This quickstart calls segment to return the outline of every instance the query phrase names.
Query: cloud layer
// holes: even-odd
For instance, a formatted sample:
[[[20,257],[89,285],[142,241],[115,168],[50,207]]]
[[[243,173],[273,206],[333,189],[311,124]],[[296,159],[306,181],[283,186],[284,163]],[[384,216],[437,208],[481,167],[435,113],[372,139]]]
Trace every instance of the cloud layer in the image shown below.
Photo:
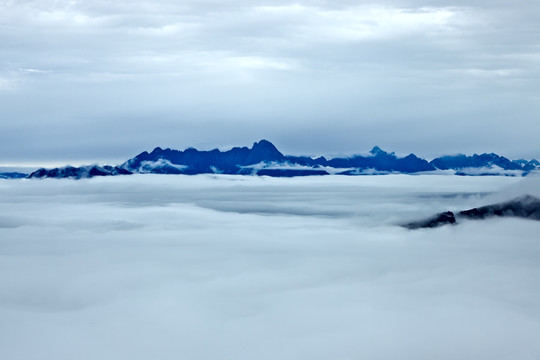
[[[224,176],[136,176],[82,180],[0,181],[0,257],[0,357],[8,359],[56,358],[105,359],[187,358],[192,359],[316,359],[359,358],[399,359],[441,358],[535,359],[540,353],[536,335],[540,330],[538,244],[539,222],[500,218],[425,231],[408,231],[394,224],[406,218],[422,217],[442,210],[467,208],[538,187],[537,180],[498,177],[398,176],[289,179]]]

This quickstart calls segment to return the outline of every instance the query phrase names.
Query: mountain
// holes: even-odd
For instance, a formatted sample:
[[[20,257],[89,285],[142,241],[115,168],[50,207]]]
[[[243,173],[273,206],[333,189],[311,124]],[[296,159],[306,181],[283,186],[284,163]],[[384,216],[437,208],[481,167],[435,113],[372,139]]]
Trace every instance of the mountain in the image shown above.
[[[1,172],[0,175],[0,179],[18,179],[25,178],[29,175],[28,174],[17,172]]]
[[[346,158],[336,158],[331,160],[321,157],[315,159],[305,156],[284,156],[273,144],[266,140],[254,143],[252,148],[236,148],[223,152],[218,150],[206,151],[199,151],[195,149],[188,149],[184,151],[156,148],[150,153],[144,152],[129,160],[121,166],[133,172],[139,172],[190,174],[209,173],[240,174],[252,174],[274,176],[285,176],[322,175],[328,174],[324,167],[346,169],[340,174],[351,174],[360,169],[371,169],[386,172],[396,172],[411,173],[436,169],[426,161],[411,154],[404,158],[397,158],[394,153],[388,153],[376,146],[371,151],[368,157],[358,156]],[[287,168],[290,166],[296,166],[301,168]]]
[[[125,162],[121,167],[131,172],[142,173],[192,174],[209,173],[221,173],[228,174],[251,173],[249,169],[250,166],[264,162],[269,163],[273,162],[280,163],[286,161],[286,158],[273,144],[266,140],[262,140],[254,143],[251,149],[244,147],[235,147],[230,150],[223,152],[217,149],[209,151],[200,151],[193,148],[189,148],[183,151],[168,149],[155,148],[151,153],[144,152]]]
[[[526,171],[532,171],[540,168],[540,162],[538,161],[539,160],[533,159],[529,161],[522,159],[518,159],[520,160],[515,160],[514,163],[518,164],[523,167],[521,168]]]
[[[527,175],[530,171],[540,170],[540,162],[535,159],[529,160],[519,159],[521,160],[511,160],[505,157],[490,152],[490,154],[486,154],[467,156],[463,154],[455,155],[448,155],[434,159],[430,162],[435,168],[443,170],[455,170],[456,175],[474,175],[478,176],[487,175],[499,175],[516,176]]]
[[[520,176],[532,171],[540,169],[540,163],[535,160],[519,160],[513,161],[495,154],[442,156],[429,162],[412,154],[403,157],[387,152],[376,146],[366,155],[358,155],[328,159],[324,157],[313,158],[308,156],[285,156],[270,141],[262,140],[254,143],[252,147],[235,147],[226,151],[215,150],[203,151],[192,148],[181,150],[156,148],[150,152],[145,151],[117,166],[102,166],[94,165],[79,167],[67,167],[51,169],[40,169],[27,176],[31,178],[73,178],[77,179],[98,176],[108,176],[151,173],[156,174],[186,174],[190,175],[207,173],[252,175],[283,177],[336,174],[347,175],[364,175],[371,174],[404,173],[408,174],[442,170],[446,173],[454,173],[460,175],[507,175]]]
[[[89,166],[75,167],[69,166],[61,168],[56,168],[48,170],[46,169],[39,169],[28,176],[30,178],[72,178],[76,179],[87,178],[98,176],[103,176],[126,175],[133,174],[129,171],[120,167],[106,166],[100,166],[95,165]]]
[[[342,174],[355,174],[356,169],[370,169],[385,172],[416,173],[416,172],[429,171],[435,170],[436,169],[425,160],[419,158],[413,154],[410,154],[403,158],[399,158],[393,153],[386,152],[377,146],[375,146],[370,152],[370,156],[361,156],[357,155],[349,158],[337,158],[327,161],[327,165],[336,168],[352,168],[354,169],[342,172]]]
[[[439,169],[445,170],[450,169],[475,168],[495,166],[508,170],[522,170],[522,165],[521,165],[506,158],[493,153],[487,154],[468,156],[461,154],[453,156],[445,156],[437,158],[431,161],[430,164]]]
[[[456,224],[462,219],[466,219],[479,220],[494,217],[516,217],[534,220],[540,220],[540,199],[530,195],[525,195],[509,201],[461,211],[455,214],[450,211],[444,212],[427,219],[403,225],[409,229],[430,228],[437,227],[448,224]]]

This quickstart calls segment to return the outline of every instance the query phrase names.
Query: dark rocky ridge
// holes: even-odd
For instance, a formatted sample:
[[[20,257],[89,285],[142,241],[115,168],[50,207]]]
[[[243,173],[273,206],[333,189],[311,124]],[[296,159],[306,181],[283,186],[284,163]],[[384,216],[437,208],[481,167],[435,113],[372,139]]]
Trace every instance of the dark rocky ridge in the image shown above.
[[[462,219],[466,219],[479,220],[494,217],[516,217],[534,220],[540,220],[540,199],[530,195],[525,195],[506,202],[498,203],[471,209],[458,212],[456,214],[450,211],[444,212],[427,219],[410,223],[403,226],[410,229],[431,228],[449,224],[457,224]]]

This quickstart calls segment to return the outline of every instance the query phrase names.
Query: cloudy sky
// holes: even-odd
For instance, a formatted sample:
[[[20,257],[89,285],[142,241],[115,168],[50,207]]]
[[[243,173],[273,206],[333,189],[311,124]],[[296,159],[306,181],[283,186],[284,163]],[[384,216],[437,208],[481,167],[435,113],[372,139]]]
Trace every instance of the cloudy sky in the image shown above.
[[[325,155],[365,152],[375,144],[402,155],[411,152],[429,158],[446,153],[496,152],[512,158],[539,157],[540,111],[540,3],[533,1],[472,0],[348,1],[253,1],[237,0],[133,1],[1,0],[0,11],[0,164],[50,164],[96,162],[119,162],[155,146],[178,148],[193,146],[205,149],[249,144],[264,137],[272,141],[283,153]]]

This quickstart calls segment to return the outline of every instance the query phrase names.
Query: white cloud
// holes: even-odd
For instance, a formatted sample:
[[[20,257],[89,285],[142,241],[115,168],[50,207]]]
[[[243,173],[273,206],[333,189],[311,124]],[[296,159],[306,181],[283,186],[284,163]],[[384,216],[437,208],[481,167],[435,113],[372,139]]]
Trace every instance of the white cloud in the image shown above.
[[[51,72],[47,70],[36,69],[30,68],[19,68],[19,71],[24,73],[33,74],[47,74]]]
[[[510,219],[464,223],[456,227],[409,231],[393,225],[406,217],[420,217],[437,211],[483,205],[507,186],[521,187],[521,178],[429,176],[329,177],[286,179],[214,175],[196,176],[139,176],[72,180],[0,181],[0,316],[5,330],[0,338],[0,356],[11,360],[58,357],[84,359],[179,359],[308,359],[361,358],[400,359],[436,358],[449,359],[472,357],[499,360],[523,358],[540,352],[536,336],[540,330],[538,243],[539,222]],[[538,179],[530,178],[523,189],[538,188]]]
[[[0,78],[0,90],[7,90],[11,88],[11,84],[9,80],[2,78]]]
[[[159,36],[169,36],[178,34],[190,30],[190,26],[185,25],[176,23],[177,24],[168,24],[155,27],[140,27],[133,29],[128,30],[137,35],[141,35],[145,34]]]
[[[509,68],[507,69],[483,69],[472,68],[468,69],[457,69],[447,70],[452,73],[469,75],[477,77],[511,77],[520,76],[524,75],[522,70]]]
[[[355,41],[398,38],[410,36],[414,34],[431,35],[451,27],[451,20],[456,16],[456,12],[450,9],[423,9],[411,11],[406,9],[367,7],[354,8],[336,11],[320,11],[315,18],[322,20],[322,26],[318,28],[316,19],[306,32],[311,34],[315,38]]]
[[[228,63],[235,67],[253,69],[261,69],[284,70],[293,70],[298,67],[290,62],[286,61],[260,57],[250,56],[242,56],[238,57],[232,57],[228,59]]]
[[[165,167],[168,168],[174,168],[178,170],[183,170],[187,168],[189,166],[183,165],[172,164],[170,161],[163,159],[159,159],[156,161],[145,161],[141,162],[140,168],[139,171],[144,172],[148,172],[150,173],[155,170],[161,168]]]

